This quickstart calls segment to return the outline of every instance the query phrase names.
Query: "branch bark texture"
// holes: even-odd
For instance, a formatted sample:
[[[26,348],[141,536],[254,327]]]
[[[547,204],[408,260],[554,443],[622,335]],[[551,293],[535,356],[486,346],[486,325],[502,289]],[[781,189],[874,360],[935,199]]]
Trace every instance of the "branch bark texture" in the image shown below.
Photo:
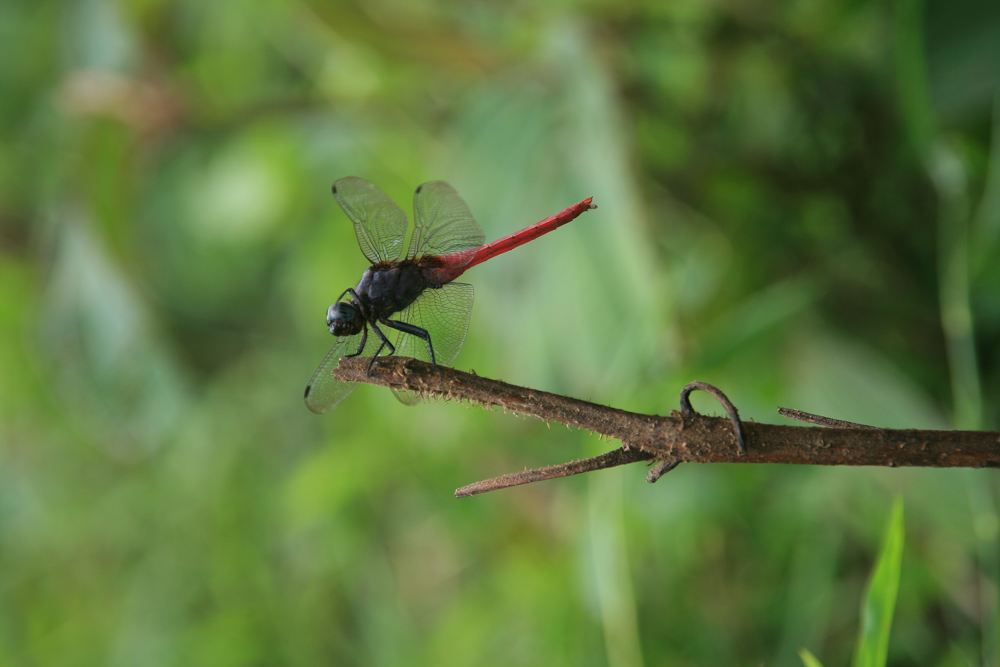
[[[625,449],[638,449],[649,457],[631,457],[621,463],[647,458],[673,462],[726,463],[782,463],[789,464],[947,467],[1000,467],[1000,432],[956,431],[876,428],[845,422],[835,427],[798,426],[743,422],[747,451],[742,454],[730,419],[698,415],[683,417],[676,411],[664,416],[635,413],[551,393],[517,386],[405,357],[380,358],[368,372],[368,358],[344,358],[335,372],[337,379],[412,390],[428,397],[467,401],[561,423],[620,440]]]

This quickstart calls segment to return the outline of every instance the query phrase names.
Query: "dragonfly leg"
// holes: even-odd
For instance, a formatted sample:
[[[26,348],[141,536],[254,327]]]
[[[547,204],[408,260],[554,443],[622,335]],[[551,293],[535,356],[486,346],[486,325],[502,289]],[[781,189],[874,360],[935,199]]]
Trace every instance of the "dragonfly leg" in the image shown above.
[[[394,345],[390,342],[383,332],[379,328],[375,322],[371,322],[371,326],[373,330],[379,338],[381,342],[381,344],[376,353],[372,358],[368,366],[368,370],[370,371],[376,360],[384,348],[388,346],[389,350],[386,356],[394,354],[396,350]]]
[[[354,288],[349,287],[342,292],[335,300],[335,302],[339,302],[345,295],[350,294],[355,301],[361,301],[357,294]]]
[[[363,317],[367,318],[367,312],[363,304],[364,304],[354,288],[347,288],[339,295],[335,301],[335,303],[340,302],[343,297],[349,294],[351,297],[352,302],[361,312]],[[351,357],[356,355],[347,355]]]
[[[344,355],[344,357],[355,357],[360,355],[363,351],[367,342],[368,330],[367,323],[362,330],[362,334],[361,338],[360,343],[356,351],[352,353]]]
[[[387,326],[396,330],[416,336],[426,341],[429,350],[432,363],[436,365],[436,358],[433,346],[429,332],[425,329],[412,324],[396,320],[384,319],[380,321]]]

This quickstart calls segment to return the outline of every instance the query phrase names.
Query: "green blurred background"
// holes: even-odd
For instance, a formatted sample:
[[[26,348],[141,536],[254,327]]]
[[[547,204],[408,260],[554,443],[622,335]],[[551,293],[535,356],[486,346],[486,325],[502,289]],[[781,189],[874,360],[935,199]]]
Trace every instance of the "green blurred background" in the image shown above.
[[[438,4],[394,0],[336,5],[313,1],[15,0],[0,5],[0,662],[12,665],[795,665],[804,646],[834,666],[851,658],[862,593],[893,496],[906,501],[906,549],[889,659],[895,665],[991,665],[999,663],[997,478],[995,472],[685,465],[650,487],[641,465],[459,501],[450,491],[473,479],[604,451],[615,443],[507,414],[449,403],[402,407],[386,390],[362,386],[334,412],[317,418],[301,403],[304,384],[332,341],[324,326],[325,307],[366,268],[349,224],[328,193],[334,178],[357,174],[378,183],[408,211],[414,185],[437,177],[454,183],[493,239],[592,194],[600,208],[556,233],[469,272],[478,300],[459,369],[635,410],[666,414],[685,381],[718,383],[750,420],[775,421],[778,404],[886,426],[996,428],[1000,407],[1000,8],[995,2],[722,1]]]

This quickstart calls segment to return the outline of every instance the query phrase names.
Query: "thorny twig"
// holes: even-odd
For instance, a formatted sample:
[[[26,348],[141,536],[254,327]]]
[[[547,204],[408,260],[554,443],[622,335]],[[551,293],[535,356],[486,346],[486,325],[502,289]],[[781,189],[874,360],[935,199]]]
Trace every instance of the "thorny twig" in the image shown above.
[[[480,481],[457,489],[454,495],[461,497],[544,480],[574,475],[642,460],[652,459],[653,455],[647,452],[623,447],[592,458],[511,473]],[[685,420],[690,420],[699,416],[690,404],[689,395],[696,390],[704,390],[716,397],[723,405],[730,417],[741,453],[745,453],[745,440],[742,428],[736,409],[722,391],[712,385],[702,382],[691,382],[683,388],[680,395],[681,417]],[[655,459],[646,480],[652,484],[679,465],[681,461],[671,458]]]
[[[555,394],[517,386],[405,357],[380,358],[368,373],[368,358],[344,358],[335,372],[338,379],[412,390],[428,397],[464,400],[581,428],[622,441],[622,447],[593,458],[514,473],[460,488],[457,494],[467,495],[649,459],[655,460],[647,478],[652,481],[682,462],[717,463],[785,463],[796,464],[955,467],[1000,467],[1000,432],[887,429],[866,426],[782,407],[781,414],[824,427],[813,427],[741,422],[735,408],[717,388],[697,382],[687,386],[682,394],[682,411],[665,416],[638,414]],[[709,390],[725,405],[729,418],[702,416],[691,410],[687,397],[695,389]]]

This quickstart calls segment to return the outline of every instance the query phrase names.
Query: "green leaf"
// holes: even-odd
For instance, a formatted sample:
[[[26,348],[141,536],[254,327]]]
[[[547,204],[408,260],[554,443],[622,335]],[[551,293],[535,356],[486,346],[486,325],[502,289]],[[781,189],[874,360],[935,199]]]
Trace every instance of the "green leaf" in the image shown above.
[[[823,667],[822,663],[807,649],[803,649],[798,653],[805,667]]]
[[[854,663],[855,667],[880,667],[886,664],[890,631],[898,589],[904,540],[903,515],[903,503],[901,498],[897,498],[893,505],[884,536],[881,550],[866,593],[861,612],[861,625]]]

